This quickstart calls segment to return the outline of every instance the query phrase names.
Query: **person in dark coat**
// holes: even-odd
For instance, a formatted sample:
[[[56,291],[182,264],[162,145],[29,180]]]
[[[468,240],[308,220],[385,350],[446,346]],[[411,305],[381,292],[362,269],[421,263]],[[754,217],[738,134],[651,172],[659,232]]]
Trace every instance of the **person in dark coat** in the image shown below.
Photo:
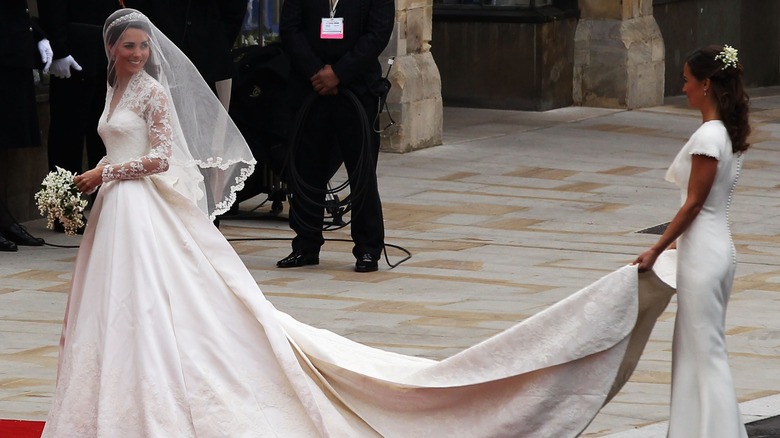
[[[86,146],[88,168],[92,169],[105,154],[105,148],[97,133],[97,124],[103,110],[106,92],[106,59],[102,35],[102,28],[106,18],[121,6],[118,0],[37,0],[41,26],[50,39],[54,57],[50,70],[50,124],[48,140],[49,166],[51,170],[58,166],[75,173],[81,173],[84,159],[83,151]]]
[[[379,137],[376,125],[365,142],[359,111],[363,110],[369,122],[375,125],[382,85],[381,77],[382,71],[378,58],[386,46],[393,30],[395,9],[394,0],[344,0],[320,1],[286,0],[283,5],[280,23],[280,35],[284,49],[291,58],[293,70],[289,83],[293,104],[301,105],[308,96],[316,93],[317,97],[311,104],[309,115],[300,130],[299,141],[292,145],[297,173],[289,177],[303,179],[291,196],[290,224],[296,235],[292,243],[292,253],[277,263],[278,267],[284,268],[318,264],[320,248],[324,242],[322,231],[326,187],[332,172],[330,163],[334,157],[341,156],[348,171],[352,196],[351,233],[354,242],[355,270],[360,273],[378,270],[378,261],[384,246],[384,229],[381,203],[377,186],[376,169],[379,146]],[[353,93],[359,102],[352,101],[347,92]]]
[[[48,40],[35,22],[30,17],[26,0],[6,0],[0,3],[0,102],[4,102],[0,107],[0,149],[11,149],[40,146],[40,138],[34,86],[33,69],[37,67],[48,67],[52,57],[52,51]],[[8,209],[5,199],[0,199],[0,251],[16,251],[18,245],[38,246],[44,244],[43,240],[32,236],[17,222]],[[4,159],[0,165],[0,173],[8,175],[8,168],[14,164]]]
[[[231,82],[235,72],[231,51],[238,36],[247,10],[247,0],[125,0],[125,7],[136,9],[145,14],[191,60],[205,80],[213,89],[227,110],[230,99]]]

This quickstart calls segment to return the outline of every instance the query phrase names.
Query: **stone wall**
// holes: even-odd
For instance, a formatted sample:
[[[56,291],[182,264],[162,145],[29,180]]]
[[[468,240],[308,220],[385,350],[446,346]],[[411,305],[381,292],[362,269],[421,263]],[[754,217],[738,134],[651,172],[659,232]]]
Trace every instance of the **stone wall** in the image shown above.
[[[385,69],[389,67],[384,61],[394,58],[389,76],[392,86],[388,98],[390,114],[396,123],[381,134],[382,150],[388,152],[406,152],[441,144],[442,134],[442,113],[441,80],[437,66],[431,54],[430,48],[432,20],[432,0],[396,0],[396,23],[391,40],[381,58]],[[382,114],[379,128],[384,128],[389,122],[388,114]]]
[[[577,27],[575,39],[573,98],[575,104],[588,106],[622,108],[637,108],[662,104],[664,95],[664,45],[660,30],[653,17],[652,0],[581,0],[579,4],[581,9],[581,17]]]

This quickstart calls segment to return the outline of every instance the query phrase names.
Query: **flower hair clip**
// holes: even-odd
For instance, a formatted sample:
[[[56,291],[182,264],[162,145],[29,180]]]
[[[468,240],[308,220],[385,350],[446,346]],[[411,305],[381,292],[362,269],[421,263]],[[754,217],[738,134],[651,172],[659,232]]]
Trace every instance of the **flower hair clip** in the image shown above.
[[[729,67],[737,68],[738,58],[738,53],[737,49],[732,47],[728,45],[724,45],[722,50],[719,54],[715,56],[714,60],[721,60],[724,65],[722,69],[724,70]]]

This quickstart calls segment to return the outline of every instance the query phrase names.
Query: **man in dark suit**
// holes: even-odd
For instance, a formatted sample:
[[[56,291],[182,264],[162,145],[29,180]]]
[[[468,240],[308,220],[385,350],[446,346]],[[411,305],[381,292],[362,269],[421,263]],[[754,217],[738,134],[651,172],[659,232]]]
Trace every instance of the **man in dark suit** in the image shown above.
[[[367,143],[362,136],[360,111],[364,111],[368,121],[374,124],[381,92],[381,66],[377,58],[387,45],[394,26],[395,5],[393,0],[284,0],[280,23],[280,34],[284,48],[291,58],[293,70],[289,83],[293,104],[301,105],[307,95],[317,94],[301,131],[298,144],[293,145],[296,173],[306,184],[293,184],[301,189],[291,195],[290,224],[296,235],[292,243],[292,253],[276,264],[282,268],[319,264],[319,249],[324,242],[322,235],[325,189],[333,171],[328,164],[334,156],[341,156],[348,171],[352,196],[351,231],[354,244],[353,253],[356,259],[355,269],[358,273],[376,271],[384,242],[384,231],[382,209],[377,186],[376,169],[379,146],[379,136],[374,125]],[[346,95],[353,93],[359,101],[357,105]]]
[[[107,63],[102,35],[102,28],[107,17],[120,6],[118,0],[38,0],[40,23],[51,42],[54,58],[50,70],[50,125],[48,141],[49,168],[58,166],[73,172],[82,173],[83,152],[86,141],[88,168],[93,168],[105,154],[105,148],[97,132],[97,125],[105,104]]]
[[[32,72],[34,68],[48,68],[51,62],[52,54],[51,46],[35,22],[31,19],[26,0],[5,0],[0,3],[0,103],[0,153],[0,251],[17,251],[17,245],[41,246],[44,241],[31,235],[12,215],[6,203],[9,198],[9,180],[12,167],[20,165],[8,152],[22,148],[40,146],[40,138],[33,76]]]
[[[175,44],[187,55],[207,82],[211,85],[225,107],[229,107],[230,93],[230,81],[233,77],[235,68],[231,55],[231,51],[238,36],[247,10],[247,0],[125,0],[125,6],[142,12]]]

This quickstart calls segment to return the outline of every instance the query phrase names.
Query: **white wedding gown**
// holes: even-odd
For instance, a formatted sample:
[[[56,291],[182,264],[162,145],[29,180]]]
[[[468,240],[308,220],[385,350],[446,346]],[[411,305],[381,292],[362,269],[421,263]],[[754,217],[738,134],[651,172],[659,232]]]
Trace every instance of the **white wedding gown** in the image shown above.
[[[620,389],[635,367],[652,328],[675,290],[658,276],[674,284],[674,252],[661,256],[655,273],[638,274],[636,266],[624,266],[546,310],[489,339],[441,362],[366,347],[330,332],[308,326],[275,309],[264,296],[236,253],[200,208],[176,191],[164,172],[146,177],[105,182],[95,202],[77,259],[63,327],[56,389],[44,437],[356,437],[575,437],[583,431],[604,404]],[[138,113],[120,103],[109,121],[104,113],[99,126],[112,163],[121,163],[148,154],[151,147],[145,122]]]

